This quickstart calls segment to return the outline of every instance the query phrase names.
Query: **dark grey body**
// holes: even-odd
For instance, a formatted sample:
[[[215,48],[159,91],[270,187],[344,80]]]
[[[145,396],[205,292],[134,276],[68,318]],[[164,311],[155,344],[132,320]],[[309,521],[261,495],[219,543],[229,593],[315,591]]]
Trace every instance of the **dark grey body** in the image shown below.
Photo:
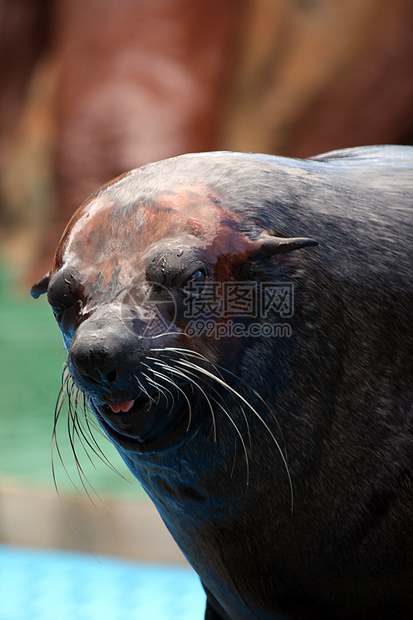
[[[311,619],[409,619],[413,617],[413,446],[412,381],[413,147],[368,147],[329,154],[305,161],[263,156],[223,153],[187,156],[148,166],[104,190],[106,196],[118,205],[121,219],[140,194],[148,203],[165,187],[193,182],[204,185],[222,200],[229,211],[240,214],[244,233],[252,240],[264,231],[275,231],[281,237],[311,237],[319,246],[274,256],[256,252],[246,257],[241,278],[274,281],[285,278],[295,283],[295,307],[290,338],[248,338],[241,342],[229,339],[213,342],[219,364],[229,371],[225,378],[265,421],[265,426],[232,391],[218,388],[220,406],[214,406],[217,426],[216,441],[211,437],[211,417],[205,405],[200,403],[189,431],[158,449],[148,449],[111,437],[124,459],[150,495],[172,534],[200,576],[209,596],[207,618],[236,620]],[[78,350],[93,337],[86,320],[73,330],[68,346],[74,379],[91,398],[92,409],[99,399],[75,369]],[[247,445],[248,460],[232,421],[222,411],[229,411]],[[277,440],[287,460],[293,495],[285,465],[273,438]],[[112,318],[107,297],[99,316]],[[63,268],[70,268],[71,255],[67,251]]]

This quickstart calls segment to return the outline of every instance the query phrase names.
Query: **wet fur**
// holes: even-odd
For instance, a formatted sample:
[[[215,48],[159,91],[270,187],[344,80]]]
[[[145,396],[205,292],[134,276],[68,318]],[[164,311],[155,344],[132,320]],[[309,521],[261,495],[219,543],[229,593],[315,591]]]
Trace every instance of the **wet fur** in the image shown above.
[[[136,194],[146,187],[145,201],[150,204],[163,186],[192,178],[206,184],[236,214],[246,235],[254,241],[263,231],[274,231],[282,237],[312,237],[320,246],[274,257],[259,253],[249,256],[246,267],[248,278],[271,281],[287,278],[295,282],[297,301],[290,338],[250,339],[223,353],[220,361],[174,345],[154,347],[145,360],[146,370],[140,381],[154,389],[165,402],[166,415],[185,384],[185,394],[198,393],[195,411],[188,402],[187,428],[181,439],[165,449],[147,451],[117,446],[122,457],[150,495],[171,532],[201,578],[208,594],[207,619],[366,619],[411,618],[413,614],[413,548],[412,285],[412,255],[413,147],[377,147],[336,152],[307,161],[238,154],[193,155],[160,162],[133,173],[108,189],[109,198],[125,206],[116,215],[120,222],[134,207]],[[66,378],[62,395],[70,395],[72,428],[85,440],[77,416],[88,400]]]

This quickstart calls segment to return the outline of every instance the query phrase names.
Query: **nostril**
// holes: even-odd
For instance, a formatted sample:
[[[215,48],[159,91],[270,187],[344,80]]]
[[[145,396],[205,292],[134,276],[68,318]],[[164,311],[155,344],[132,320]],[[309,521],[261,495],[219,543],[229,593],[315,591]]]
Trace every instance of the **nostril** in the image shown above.
[[[118,377],[118,373],[116,369],[114,369],[112,370],[107,372],[105,378],[109,383],[114,383],[117,381]]]
[[[112,333],[103,332],[103,327],[98,333],[99,339],[95,332],[91,333],[94,323],[88,328],[89,318],[78,327],[69,352],[68,359],[72,375],[77,383],[87,389],[95,389],[95,385],[104,389],[113,391],[117,385],[127,373],[130,358],[129,349],[124,346],[124,341]]]

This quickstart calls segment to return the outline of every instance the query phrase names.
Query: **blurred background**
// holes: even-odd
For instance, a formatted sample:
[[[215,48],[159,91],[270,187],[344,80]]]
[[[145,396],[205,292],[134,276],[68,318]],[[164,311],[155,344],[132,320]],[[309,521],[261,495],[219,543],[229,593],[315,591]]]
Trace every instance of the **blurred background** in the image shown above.
[[[189,618],[202,617],[203,595],[148,499],[108,443],[102,440],[102,449],[121,475],[76,448],[87,479],[83,488],[69,442],[64,418],[57,429],[64,467],[54,453],[59,497],[53,486],[50,449],[54,407],[59,390],[64,356],[60,336],[44,298],[34,302],[27,296],[31,284],[49,270],[55,248],[68,218],[90,193],[119,173],[155,160],[183,153],[218,149],[262,152],[302,158],[335,148],[382,143],[413,144],[413,3],[406,0],[155,0],[0,0],[0,544],[0,567],[15,565],[15,581],[7,585],[10,605],[2,614],[3,595],[0,590],[0,619],[46,618],[44,610],[31,616],[13,589],[22,578],[24,561],[27,580],[18,590],[28,591],[32,568],[38,572],[48,556],[45,549],[75,550],[94,562],[94,554],[107,554],[170,568],[181,580],[181,599],[186,601]],[[160,618],[184,618],[186,612],[167,603]],[[37,556],[7,556],[16,548],[44,550]],[[144,584],[149,574],[160,585],[163,577],[148,570],[137,580]],[[135,612],[151,588],[146,584],[134,603]],[[106,602],[106,616],[99,606],[100,619],[118,617]],[[194,598],[183,596],[183,578]],[[168,582],[175,600],[176,582]],[[17,599],[26,611],[18,616]],[[84,593],[82,608],[90,601]],[[72,575],[81,575],[78,564]]]

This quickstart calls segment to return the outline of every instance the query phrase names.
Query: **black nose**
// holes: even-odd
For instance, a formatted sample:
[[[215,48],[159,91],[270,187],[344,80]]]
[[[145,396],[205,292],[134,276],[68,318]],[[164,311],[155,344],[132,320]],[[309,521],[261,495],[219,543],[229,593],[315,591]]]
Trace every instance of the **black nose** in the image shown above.
[[[99,342],[92,343],[82,336],[73,341],[69,354],[69,366],[75,379],[81,386],[86,388],[90,385],[96,385],[104,387],[109,387],[118,380],[120,372],[120,353],[113,347],[102,346]]]
[[[129,391],[137,371],[142,354],[142,349],[138,338],[128,330],[120,317],[113,313],[97,313],[78,326],[68,354],[69,368],[76,383],[85,390],[94,392],[119,390],[124,391]]]

